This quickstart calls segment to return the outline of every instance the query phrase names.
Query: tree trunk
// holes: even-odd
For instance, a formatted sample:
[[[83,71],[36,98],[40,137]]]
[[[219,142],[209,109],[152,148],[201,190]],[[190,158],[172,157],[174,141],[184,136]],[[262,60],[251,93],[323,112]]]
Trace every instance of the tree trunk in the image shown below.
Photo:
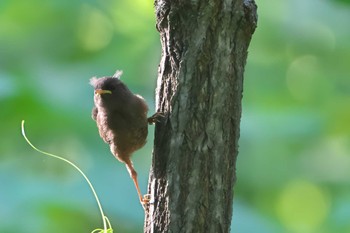
[[[154,149],[148,189],[151,199],[146,215],[144,232],[170,232],[174,233],[195,232],[229,232],[232,214],[233,187],[235,180],[235,163],[238,151],[239,128],[241,113],[241,104],[243,85],[243,75],[248,46],[257,23],[256,6],[253,0],[155,0],[158,32],[160,32],[162,47],[162,56],[159,68],[156,98],[156,109],[164,114],[164,118],[156,124]]]

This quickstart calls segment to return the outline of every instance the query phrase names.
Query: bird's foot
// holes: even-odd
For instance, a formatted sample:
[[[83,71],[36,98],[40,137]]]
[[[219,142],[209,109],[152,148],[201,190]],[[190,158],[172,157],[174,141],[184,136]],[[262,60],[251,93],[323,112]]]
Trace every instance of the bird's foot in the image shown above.
[[[148,210],[148,205],[151,199],[151,195],[149,194],[145,194],[141,199],[140,201],[142,206],[146,212],[147,208]]]
[[[152,116],[147,119],[148,123],[149,124],[153,124],[157,122],[160,122],[160,119],[164,117],[165,116],[161,113],[159,112],[156,112],[156,113],[152,115]]]
[[[148,204],[149,203],[151,199],[151,195],[149,194],[145,194],[143,197],[143,202],[144,204]]]

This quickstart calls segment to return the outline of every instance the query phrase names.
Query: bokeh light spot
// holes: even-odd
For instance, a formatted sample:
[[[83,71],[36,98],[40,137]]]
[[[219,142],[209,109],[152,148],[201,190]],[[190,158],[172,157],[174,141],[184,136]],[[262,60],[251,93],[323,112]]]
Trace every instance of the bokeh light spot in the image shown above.
[[[136,34],[141,35],[138,40],[144,39],[144,37],[148,38],[150,29],[153,33],[154,27],[149,27],[155,24],[155,20],[154,15],[149,13],[154,11],[153,6],[153,2],[144,0],[138,0],[134,1],[114,1],[108,9],[110,12],[113,19],[114,27],[118,34],[119,33],[127,36],[131,36]],[[128,11],[124,11],[118,10],[122,8],[128,9]],[[130,17],[131,14],[134,17]]]
[[[277,202],[277,212],[278,216],[282,222],[287,228],[293,232],[299,233],[314,232],[322,223],[325,219],[328,214],[329,210],[329,202],[326,193],[319,187],[312,183],[302,180],[297,180],[290,183],[283,189]]]
[[[315,56],[310,55],[306,55],[300,57],[296,59],[290,64],[286,74],[286,78],[287,86],[290,92],[293,96],[295,98],[302,101],[307,101],[312,97],[315,86],[315,81],[316,83],[319,76],[319,71],[317,59]]]
[[[82,6],[80,14],[81,14],[77,32],[81,45],[85,50],[92,51],[97,51],[107,46],[110,42],[112,38],[113,34],[113,26],[112,22],[97,9],[94,8],[87,5]]]

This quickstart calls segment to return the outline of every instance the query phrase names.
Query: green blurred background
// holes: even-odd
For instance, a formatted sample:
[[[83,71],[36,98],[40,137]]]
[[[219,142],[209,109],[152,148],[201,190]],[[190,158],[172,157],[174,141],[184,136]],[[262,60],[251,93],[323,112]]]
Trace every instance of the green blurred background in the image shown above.
[[[96,204],[86,183],[73,168],[61,162],[37,153],[26,144],[20,133],[20,121],[25,118],[27,135],[39,148],[68,158],[80,166],[91,179],[116,232],[143,232],[143,211],[138,202],[136,191],[124,165],[116,161],[98,135],[95,123],[90,116],[93,100],[92,87],[88,85],[89,77],[111,75],[118,69],[124,70],[123,80],[135,92],[144,96],[150,104],[150,115],[154,110],[154,91],[160,54],[159,35],[155,28],[155,19],[152,1],[138,0],[130,1],[102,0],[98,1],[38,0],[0,0],[0,233],[90,232],[102,224]],[[251,44],[246,68],[240,146],[237,168],[238,179],[235,190],[232,232],[239,233],[314,233],[350,232],[350,29],[350,1],[320,0],[271,0],[258,2],[259,22]],[[151,160],[153,126],[151,130],[147,146],[134,154],[134,161],[142,191],[145,192]]]

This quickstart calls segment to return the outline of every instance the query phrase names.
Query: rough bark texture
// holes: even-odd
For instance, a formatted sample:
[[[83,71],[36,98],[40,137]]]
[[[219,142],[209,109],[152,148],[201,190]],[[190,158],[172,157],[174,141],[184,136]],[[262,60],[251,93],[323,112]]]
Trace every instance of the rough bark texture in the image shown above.
[[[256,7],[254,0],[155,0],[157,27],[160,33],[162,46],[162,57],[160,63],[156,98],[157,110],[165,114],[164,120],[156,124],[154,152],[148,187],[152,199],[146,215],[144,232],[182,232],[229,232],[232,213],[233,187],[235,180],[235,163],[238,151],[238,144],[244,69],[248,46],[257,22]]]

